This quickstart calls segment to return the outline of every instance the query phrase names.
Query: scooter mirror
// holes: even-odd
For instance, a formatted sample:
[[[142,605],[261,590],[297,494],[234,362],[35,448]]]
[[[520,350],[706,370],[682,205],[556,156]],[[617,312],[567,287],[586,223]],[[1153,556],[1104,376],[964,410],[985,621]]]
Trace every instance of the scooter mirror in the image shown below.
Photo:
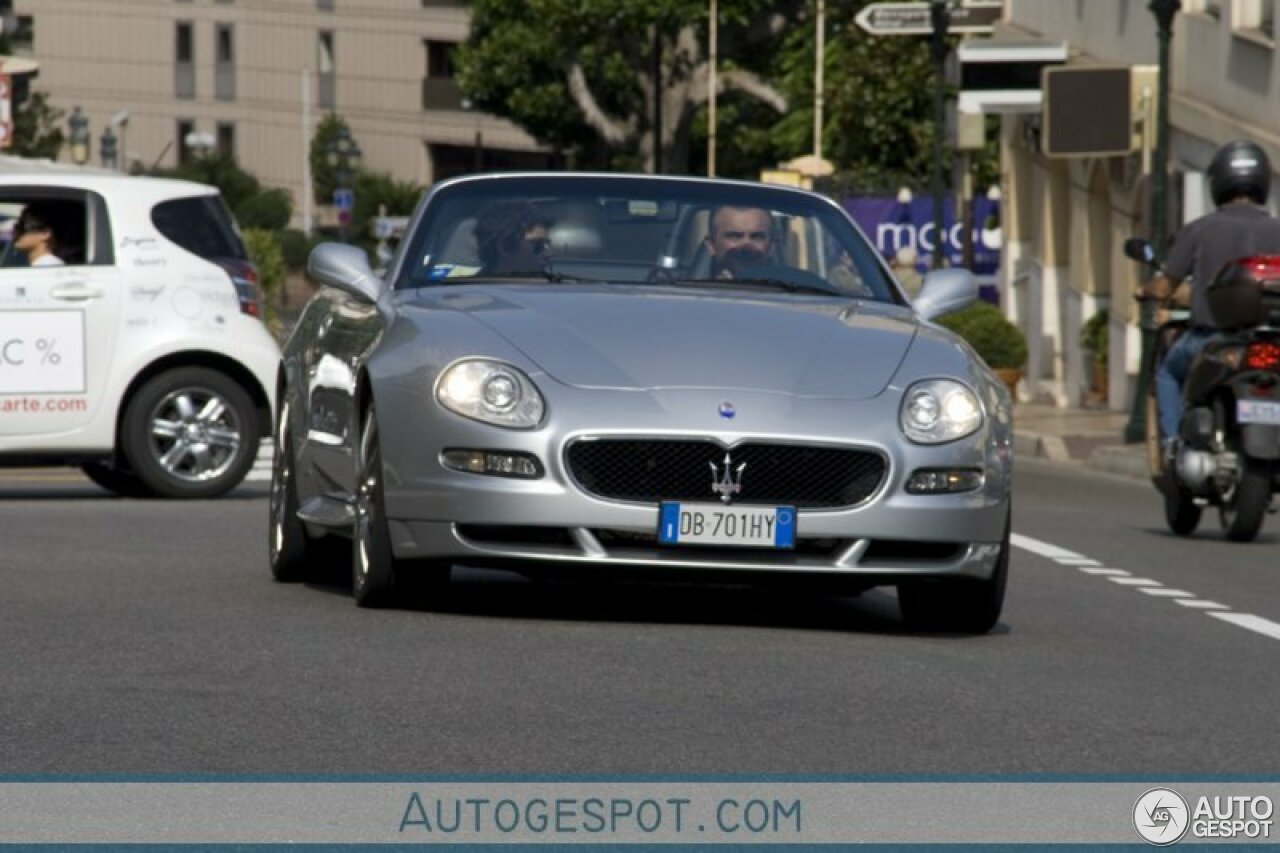
[[[1150,243],[1146,239],[1140,238],[1130,238],[1125,241],[1123,247],[1124,254],[1129,258],[1138,261],[1149,264],[1153,262],[1155,257],[1154,250]]]

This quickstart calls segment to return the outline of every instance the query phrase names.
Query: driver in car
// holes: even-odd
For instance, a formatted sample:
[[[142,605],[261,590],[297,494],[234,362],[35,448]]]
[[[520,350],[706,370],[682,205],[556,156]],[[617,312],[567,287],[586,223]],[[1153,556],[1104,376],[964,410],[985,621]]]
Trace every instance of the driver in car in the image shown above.
[[[549,255],[549,218],[538,212],[532,204],[522,201],[502,201],[490,206],[478,217],[475,229],[477,252],[482,264],[479,275],[518,275],[534,273],[543,270]]]
[[[704,241],[711,256],[711,277],[719,279],[731,279],[751,277],[750,268],[771,264],[773,260],[772,220],[768,211],[761,208],[749,207],[722,206],[713,211],[709,221],[709,232]]]

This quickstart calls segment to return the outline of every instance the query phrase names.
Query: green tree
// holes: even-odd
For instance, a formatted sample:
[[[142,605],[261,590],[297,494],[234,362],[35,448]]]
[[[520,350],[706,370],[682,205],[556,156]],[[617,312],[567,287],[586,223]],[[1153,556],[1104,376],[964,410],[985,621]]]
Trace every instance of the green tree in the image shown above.
[[[350,127],[344,119],[331,111],[321,119],[312,137],[309,154],[316,203],[331,205],[334,191],[337,187],[337,169],[328,162],[328,148],[344,129],[350,134]]]
[[[659,150],[664,172],[688,172],[693,129],[700,110],[709,98],[707,47],[708,5],[704,0],[474,0],[470,39],[457,51],[458,80],[465,94],[481,109],[510,118],[543,143],[575,155],[581,164],[652,168]],[[719,86],[744,93],[780,112],[787,108],[787,101],[756,72],[756,66],[766,62],[790,12],[802,4],[799,0],[721,0],[718,39],[721,55]],[[655,134],[654,111],[658,104],[662,115],[661,134]],[[661,85],[655,85],[654,56],[660,55]]]
[[[154,174],[197,182],[217,187],[242,228],[251,229],[279,230],[287,226],[292,215],[292,202],[287,192],[277,188],[264,188],[256,177],[242,168],[232,156],[222,153],[211,153],[194,157],[175,169],[158,169]]]
[[[56,159],[64,143],[65,138],[62,126],[65,111],[49,106],[47,93],[33,91],[24,102],[16,107],[13,113],[13,138],[8,154],[26,157]]]

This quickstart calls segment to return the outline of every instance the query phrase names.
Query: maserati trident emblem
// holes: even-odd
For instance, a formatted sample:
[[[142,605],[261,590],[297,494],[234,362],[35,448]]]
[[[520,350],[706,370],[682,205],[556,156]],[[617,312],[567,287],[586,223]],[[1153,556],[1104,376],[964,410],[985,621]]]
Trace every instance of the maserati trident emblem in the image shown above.
[[[742,488],[742,478],[746,463],[741,463],[734,469],[732,465],[730,454],[726,453],[723,462],[723,473],[718,465],[713,462],[708,462],[713,474],[712,491],[720,496],[721,500],[726,504],[731,502],[734,496],[740,493]]]

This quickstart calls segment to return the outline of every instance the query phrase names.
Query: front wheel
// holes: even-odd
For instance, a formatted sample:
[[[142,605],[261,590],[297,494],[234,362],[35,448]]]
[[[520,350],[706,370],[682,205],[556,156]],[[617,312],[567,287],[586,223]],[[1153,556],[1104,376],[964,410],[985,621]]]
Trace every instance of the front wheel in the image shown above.
[[[375,408],[371,401],[365,411],[358,445],[356,499],[352,557],[353,597],[360,607],[380,607],[389,604],[394,594],[398,562],[392,551],[385,509],[383,485],[383,469]]]
[[[121,446],[129,467],[146,487],[159,496],[171,498],[212,498],[227,493],[244,479],[253,463],[258,447],[259,427],[256,409],[246,390],[225,374],[208,368],[186,367],[166,371],[148,380],[128,403],[122,425]]]
[[[900,610],[907,625],[914,629],[930,632],[938,631],[975,634],[987,633],[996,625],[1001,614],[1007,581],[1011,546],[1011,514],[1007,519],[998,557],[991,576],[984,580],[961,579],[904,583],[899,585],[898,591]]]
[[[275,433],[272,482],[269,503],[269,563],[273,578],[280,582],[293,582],[306,580],[311,569],[315,568],[320,559],[318,543],[309,536],[304,523],[297,517],[298,507],[296,468],[289,428],[289,408],[286,402],[282,407]]]
[[[1272,473],[1270,463],[1244,456],[1240,478],[1230,499],[1220,507],[1220,523],[1228,539],[1240,542],[1249,542],[1256,538],[1264,520],[1271,496]]]

